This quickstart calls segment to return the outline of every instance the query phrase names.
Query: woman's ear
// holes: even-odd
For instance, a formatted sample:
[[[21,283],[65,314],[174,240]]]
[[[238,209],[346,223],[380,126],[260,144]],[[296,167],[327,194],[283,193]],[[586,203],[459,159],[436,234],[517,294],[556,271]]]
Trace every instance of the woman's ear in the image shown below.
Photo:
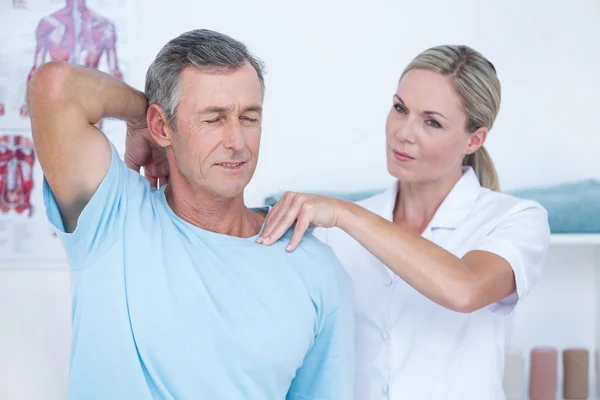
[[[474,132],[469,134],[467,141],[467,147],[465,153],[465,155],[471,154],[475,153],[478,149],[482,147],[486,139],[488,131],[488,127],[481,127]]]
[[[170,128],[165,114],[162,108],[156,104],[153,104],[149,106],[147,113],[148,126],[150,133],[154,140],[160,147],[164,148],[171,145],[171,136],[172,132]]]

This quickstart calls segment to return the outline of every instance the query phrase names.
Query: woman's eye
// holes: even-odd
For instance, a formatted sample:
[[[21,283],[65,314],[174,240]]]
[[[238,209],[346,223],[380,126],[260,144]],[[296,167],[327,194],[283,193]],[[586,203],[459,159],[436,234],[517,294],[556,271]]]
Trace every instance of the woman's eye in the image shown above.
[[[395,110],[399,112],[404,113],[406,112],[406,109],[400,104],[395,104],[394,106]]]
[[[441,124],[439,124],[436,120],[432,119],[429,119],[425,122],[430,126],[436,128],[441,128]]]

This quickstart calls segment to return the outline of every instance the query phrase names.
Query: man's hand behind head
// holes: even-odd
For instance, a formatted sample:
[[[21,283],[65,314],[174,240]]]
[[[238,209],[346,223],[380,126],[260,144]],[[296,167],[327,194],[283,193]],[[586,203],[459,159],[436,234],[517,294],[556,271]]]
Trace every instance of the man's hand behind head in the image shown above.
[[[126,148],[124,160],[128,167],[138,172],[143,168],[145,176],[153,187],[159,187],[167,183],[169,178],[170,173],[169,166],[165,151],[155,143],[144,120],[140,122],[128,122],[127,127]]]

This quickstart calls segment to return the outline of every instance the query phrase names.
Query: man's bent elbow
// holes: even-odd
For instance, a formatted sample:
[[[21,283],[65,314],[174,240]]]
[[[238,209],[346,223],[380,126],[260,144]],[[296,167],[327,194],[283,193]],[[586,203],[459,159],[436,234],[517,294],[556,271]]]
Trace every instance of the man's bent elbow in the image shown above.
[[[72,78],[73,68],[69,63],[61,61],[51,61],[40,66],[33,74],[32,78],[29,82],[27,88],[27,98],[28,108],[31,110],[48,103],[54,104],[63,102],[67,96],[66,95],[67,85]]]

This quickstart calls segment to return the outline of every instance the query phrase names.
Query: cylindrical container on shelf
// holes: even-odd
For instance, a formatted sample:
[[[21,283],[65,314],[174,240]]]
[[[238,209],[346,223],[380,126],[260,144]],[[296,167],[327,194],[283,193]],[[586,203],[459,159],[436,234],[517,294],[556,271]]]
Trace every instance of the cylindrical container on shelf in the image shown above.
[[[565,349],[563,352],[562,362],[563,366],[563,397],[566,399],[573,400],[588,399],[589,395],[589,351],[586,349]]]
[[[552,347],[536,347],[531,350],[530,359],[529,395],[531,400],[555,400],[557,393],[558,357],[558,350]]]
[[[525,369],[525,360],[521,352],[515,348],[509,348],[506,353],[505,360],[504,378],[503,383],[505,395],[507,400],[521,400],[525,399],[526,388],[525,377],[526,376]]]

